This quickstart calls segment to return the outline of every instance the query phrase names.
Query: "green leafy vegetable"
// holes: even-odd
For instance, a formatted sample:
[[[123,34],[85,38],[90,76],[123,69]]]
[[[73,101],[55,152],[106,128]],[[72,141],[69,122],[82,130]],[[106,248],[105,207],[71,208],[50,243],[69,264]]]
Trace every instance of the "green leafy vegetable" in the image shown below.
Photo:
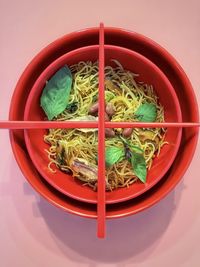
[[[106,156],[106,164],[107,166],[111,166],[125,158],[131,163],[133,171],[134,171],[135,175],[139,178],[141,182],[145,183],[146,181],[147,172],[145,159],[143,155],[143,150],[136,146],[130,144],[127,140],[120,136],[120,138],[123,142],[124,144],[124,148],[114,147],[114,146],[106,148],[106,153],[105,158]]]
[[[109,91],[105,90],[105,101],[108,102],[112,100],[115,96],[115,94]]]
[[[135,116],[139,121],[144,122],[153,122],[155,121],[157,116],[157,112],[156,105],[155,105],[152,103],[145,103],[141,105],[140,105],[136,112],[135,111]]]
[[[121,136],[118,137],[123,141],[123,143],[136,152],[138,152],[143,153],[144,151],[139,147],[131,144],[129,140],[127,140]]]
[[[58,70],[45,85],[40,101],[41,106],[46,114],[49,120],[51,120],[56,116],[63,112],[67,106],[69,101],[69,99],[72,83],[72,77],[70,69],[66,66]]]
[[[125,152],[124,148],[122,148],[111,146],[113,147],[107,147],[106,150],[106,156],[105,154],[106,161],[106,165],[109,166],[110,166],[118,162],[124,158],[125,156]]]
[[[144,152],[140,147],[132,145],[130,145],[130,146],[133,151],[141,154],[142,153],[143,155]]]
[[[122,141],[123,141],[125,149],[125,157],[130,163],[131,161],[132,168],[136,176],[144,183],[146,182],[146,180],[147,172],[145,159],[143,155],[144,151],[140,148],[131,144],[129,141],[124,138],[120,136],[119,136]]]
[[[144,183],[146,182],[147,171],[146,167],[146,163],[144,158],[142,154],[137,154],[139,153],[132,152],[131,162],[132,166],[133,169],[135,174],[140,180],[141,181]]]

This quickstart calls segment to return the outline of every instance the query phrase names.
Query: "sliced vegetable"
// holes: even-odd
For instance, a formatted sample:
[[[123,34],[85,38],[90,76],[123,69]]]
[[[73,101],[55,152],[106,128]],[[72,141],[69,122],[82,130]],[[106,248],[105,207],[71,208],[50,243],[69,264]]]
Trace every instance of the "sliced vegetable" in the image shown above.
[[[87,116],[82,116],[70,119],[70,120],[75,121],[97,121],[98,119],[99,118],[91,115],[85,115]],[[98,131],[98,128],[77,128],[77,130],[85,133],[90,132],[94,132]]]
[[[119,96],[121,93],[121,89],[116,85],[109,79],[106,79],[105,82],[105,87],[109,90],[113,92],[118,94]]]
[[[49,120],[51,120],[65,110],[68,104],[72,83],[72,77],[70,69],[66,66],[58,70],[50,79],[46,84],[46,85],[43,90],[42,95],[40,99],[40,103]]]
[[[145,159],[144,159],[143,155],[138,153],[132,152],[131,163],[133,169],[135,174],[140,180],[141,182],[145,183],[146,181],[147,172]]]
[[[142,142],[143,142],[147,140],[153,140],[155,136],[155,132],[154,132],[150,130],[139,130],[139,137]]]
[[[137,119],[142,122],[154,122],[156,120],[157,114],[157,110],[156,105],[155,105],[152,103],[145,103],[141,105],[140,105],[136,112],[134,113],[136,114],[134,114]]]
[[[142,142],[149,141],[153,143],[156,149],[158,148],[160,140],[158,136],[156,135],[155,137],[155,133],[153,131],[149,130],[140,130],[139,133],[139,137],[141,141]]]
[[[109,166],[110,166],[122,160],[125,156],[125,152],[124,148],[122,148],[111,146],[113,147],[107,147],[106,150],[106,156],[105,154],[106,161],[106,165]]]
[[[86,116],[81,116],[74,118],[70,119],[73,121],[97,121],[98,119],[99,118],[91,115],[84,115]]]
[[[73,158],[70,162],[70,167],[72,171],[73,171],[75,175],[80,174],[83,176],[83,181],[88,182],[92,182],[97,181],[97,175],[98,169],[96,165],[90,163],[86,160],[82,158]],[[79,178],[80,180],[80,177]]]

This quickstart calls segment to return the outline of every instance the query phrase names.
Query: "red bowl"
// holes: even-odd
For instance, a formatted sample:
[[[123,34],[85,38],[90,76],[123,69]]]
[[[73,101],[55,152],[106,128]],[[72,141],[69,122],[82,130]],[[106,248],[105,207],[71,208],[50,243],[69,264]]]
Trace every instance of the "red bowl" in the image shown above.
[[[129,48],[142,54],[148,58],[158,66],[167,76],[176,91],[182,111],[183,121],[190,121],[195,122],[199,120],[197,102],[191,85],[183,70],[173,57],[164,49],[152,40],[139,34],[121,29],[113,28],[105,28],[105,40],[106,44],[113,44]],[[23,120],[24,109],[27,97],[35,81],[42,71],[57,58],[70,51],[83,46],[98,44],[98,28],[92,28],[69,34],[55,41],[40,52],[32,61],[28,66],[22,75],[16,87],[11,101],[9,119],[12,120]],[[116,204],[107,205],[106,218],[117,218],[127,216],[141,211],[155,204],[170,192],[180,180],[189,166],[196,148],[198,137],[198,128],[192,128],[190,129],[183,129],[183,132],[179,152],[170,169],[160,182],[145,193],[135,199]],[[45,181],[38,173],[31,161],[26,149],[24,138],[24,131],[12,130],[10,133],[10,139],[14,155],[22,172],[33,188],[51,203],[60,208],[71,213],[86,217],[93,218],[97,218],[96,205],[82,202],[70,198],[56,190]]]
[[[153,85],[155,91],[159,98],[160,102],[164,108],[165,121],[172,122],[181,121],[181,112],[179,103],[175,92],[172,86],[166,77],[156,65],[140,54],[127,49],[115,46],[105,46],[105,61],[106,65],[114,66],[112,59],[117,59],[126,69],[139,74],[138,81]],[[97,203],[97,193],[87,186],[83,186],[79,180],[75,179],[59,170],[53,174],[48,168],[49,159],[46,151],[50,146],[44,142],[44,136],[47,130],[25,130],[25,140],[28,151],[32,161],[39,172],[50,184],[58,190],[67,195],[78,200],[93,203]],[[147,182],[144,184],[139,181],[126,188],[120,188],[111,192],[106,192],[106,203],[115,203],[127,200],[135,197],[147,191],[161,179],[168,170],[173,162],[180,144],[182,128],[169,128],[166,134],[165,140],[170,144],[163,147],[159,156],[153,160],[152,168],[148,171]],[[24,120],[42,120],[46,117],[40,106],[40,99],[42,92],[47,80],[49,80],[53,74],[66,64],[69,66],[75,64],[80,61],[86,61],[90,60],[94,62],[98,59],[99,45],[80,48],[66,54],[57,59],[44,70],[35,83],[29,95],[25,109]],[[166,154],[168,159],[166,162]]]

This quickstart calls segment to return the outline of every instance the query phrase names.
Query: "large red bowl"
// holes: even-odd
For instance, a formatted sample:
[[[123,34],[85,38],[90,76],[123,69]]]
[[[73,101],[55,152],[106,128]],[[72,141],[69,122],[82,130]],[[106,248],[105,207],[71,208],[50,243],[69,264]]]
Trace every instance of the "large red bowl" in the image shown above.
[[[153,85],[155,91],[159,98],[159,100],[164,109],[165,119],[166,122],[181,122],[181,112],[179,102],[175,92],[171,84],[163,73],[158,67],[145,57],[140,54],[125,48],[115,46],[105,45],[105,65],[115,66],[111,59],[117,59],[123,66],[126,69],[139,74],[138,81]],[[25,140],[28,151],[33,163],[39,172],[50,184],[63,193],[78,200],[93,203],[97,203],[97,193],[87,186],[83,186],[80,181],[65,173],[57,169],[56,173],[52,173],[48,168],[49,159],[45,150],[49,150],[49,145],[44,142],[44,136],[47,130],[33,130],[25,130]],[[158,157],[154,159],[151,169],[148,171],[147,180],[145,184],[138,181],[128,187],[116,189],[111,192],[106,192],[106,203],[115,203],[127,200],[135,197],[147,191],[161,179],[168,170],[173,162],[178,150],[180,144],[182,128],[169,128],[166,134],[165,139],[169,144],[163,147]],[[94,62],[98,59],[99,49],[99,46],[88,46],[74,50],[60,57],[47,67],[37,79],[29,95],[25,108],[24,120],[42,120],[46,117],[40,106],[40,99],[42,92],[47,80],[49,80],[53,74],[66,64],[69,66],[77,63],[81,61],[86,61],[90,60]],[[166,162],[166,154],[168,159]]]
[[[178,96],[182,111],[183,121],[198,121],[198,109],[196,99],[191,85],[187,77],[181,67],[176,61],[168,52],[153,41],[139,34],[121,29],[113,28],[105,28],[105,40],[106,44],[113,44],[129,48],[142,54],[148,58],[158,66],[166,75],[172,84]],[[10,106],[10,120],[22,120],[27,97],[35,81],[42,71],[54,60],[67,52],[83,46],[98,44],[98,28],[92,28],[69,34],[57,40],[48,46],[39,53],[28,66],[22,75],[15,89]],[[196,147],[198,136],[198,128],[183,129],[182,138],[178,154],[172,166],[168,172],[159,183],[147,192],[132,200],[116,204],[107,205],[107,218],[116,218],[134,214],[151,206],[161,199],[172,190],[181,179],[188,167],[192,159]],[[90,204],[71,199],[53,188],[39,175],[31,161],[27,152],[25,144],[23,131],[16,130],[10,132],[10,139],[14,155],[24,175],[32,186],[36,190],[45,198],[50,202],[66,211],[85,217],[96,218],[97,216],[95,204]]]

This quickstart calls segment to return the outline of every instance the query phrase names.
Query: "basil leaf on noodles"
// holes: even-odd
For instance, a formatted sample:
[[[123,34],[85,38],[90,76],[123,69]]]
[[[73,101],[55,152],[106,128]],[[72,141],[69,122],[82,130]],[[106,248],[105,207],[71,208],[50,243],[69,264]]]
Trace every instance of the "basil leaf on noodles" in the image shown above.
[[[118,137],[123,141],[124,145],[124,146],[128,146],[130,148],[134,151],[139,153],[143,153],[144,152],[140,147],[130,144],[132,143],[128,140],[127,140],[121,136]]]
[[[111,146],[113,147],[107,147],[105,153],[105,157],[106,165],[109,166],[110,166],[122,160],[125,156],[125,152],[124,148],[122,148]]]
[[[132,151],[131,163],[133,170],[135,174],[139,179],[141,182],[145,183],[146,181],[147,171],[146,167],[146,163],[143,155],[141,154],[136,153]]]
[[[133,170],[136,176],[144,183],[146,182],[147,171],[146,167],[146,163],[143,155],[144,151],[139,147],[131,144],[129,140],[127,140],[121,136],[119,136],[122,141],[123,141],[125,149],[125,156],[127,160],[131,163],[132,167]]]
[[[115,96],[116,95],[112,92],[105,90],[105,100],[106,102],[110,102]]]
[[[135,111],[135,116],[139,121],[144,122],[154,122],[156,120],[157,114],[157,109],[155,104],[151,103],[145,103],[141,105],[140,105],[136,112]]]
[[[46,84],[43,90],[42,95],[40,99],[40,104],[42,108],[46,114],[49,120],[51,120],[56,116],[63,112],[66,108],[68,104],[69,100],[70,93],[72,85],[72,75],[70,69],[66,66],[64,66],[55,73]]]

